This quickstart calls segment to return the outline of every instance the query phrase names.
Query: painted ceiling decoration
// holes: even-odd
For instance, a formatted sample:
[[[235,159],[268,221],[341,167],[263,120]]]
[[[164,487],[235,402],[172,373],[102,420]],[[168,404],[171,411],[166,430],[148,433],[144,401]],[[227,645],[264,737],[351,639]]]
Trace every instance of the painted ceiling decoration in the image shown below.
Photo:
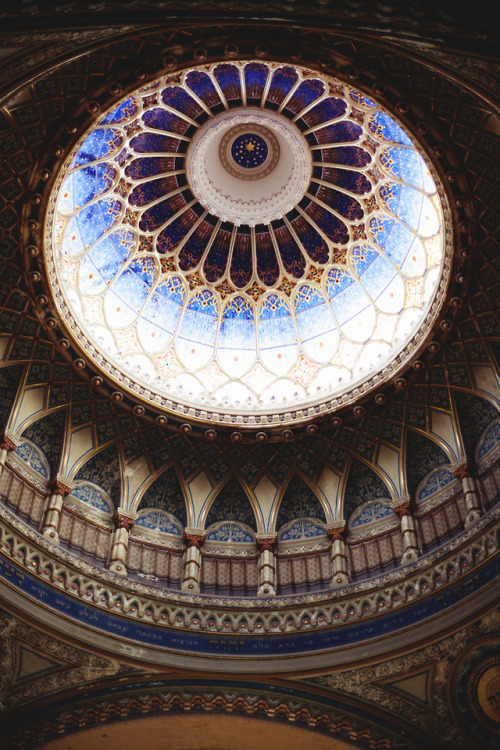
[[[147,741],[153,750],[175,737],[175,750],[258,746],[388,750],[496,750],[500,733],[496,703],[499,674],[500,326],[498,76],[490,28],[476,8],[448,13],[429,0],[396,11],[383,2],[277,2],[265,9],[241,0],[237,11],[219,2],[151,3],[76,0],[56,7],[29,1],[0,11],[0,724],[5,750],[98,746],[127,750]]]
[[[44,252],[50,288],[57,310],[93,364],[137,397],[148,393],[150,401],[168,411],[187,406],[190,417],[207,422],[227,413],[235,425],[255,426],[259,413],[276,415],[283,425],[302,419],[296,410],[313,407],[327,413],[373,389],[402,367],[427,336],[441,306],[448,281],[450,248],[444,237],[448,213],[437,176],[414,139],[376,102],[344,83],[303,67],[253,61],[205,66],[166,76],[141,88],[102,115],[73,148],[57,178],[48,210]]]

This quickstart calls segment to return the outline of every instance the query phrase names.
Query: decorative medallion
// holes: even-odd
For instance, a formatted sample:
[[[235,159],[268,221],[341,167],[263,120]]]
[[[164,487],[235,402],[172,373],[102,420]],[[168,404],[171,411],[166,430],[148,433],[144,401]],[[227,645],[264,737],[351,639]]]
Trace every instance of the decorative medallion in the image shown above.
[[[277,164],[280,156],[280,149],[277,139],[269,128],[255,124],[251,126],[243,124],[230,129],[223,137],[219,149],[219,153],[221,161],[226,170],[240,179],[249,180],[261,179],[273,171]]]
[[[478,747],[489,749],[497,748],[500,740],[500,641],[496,637],[477,644],[475,648],[459,658],[455,671],[453,699],[455,712],[458,720],[467,734],[474,740]]]

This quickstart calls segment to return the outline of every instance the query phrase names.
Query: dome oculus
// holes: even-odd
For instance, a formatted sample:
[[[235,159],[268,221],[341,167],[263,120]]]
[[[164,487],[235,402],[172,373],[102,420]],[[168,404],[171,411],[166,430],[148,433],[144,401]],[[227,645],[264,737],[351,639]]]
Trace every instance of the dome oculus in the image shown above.
[[[214,65],[169,76],[135,92],[103,116],[76,145],[57,178],[47,215],[45,260],[53,296],[62,318],[98,367],[138,397],[202,420],[220,419],[249,426],[258,424],[263,413],[283,425],[350,402],[391,376],[422,342],[438,311],[446,289],[449,249],[444,242],[443,205],[428,165],[410,136],[378,105],[344,83],[301,68],[259,61]]]

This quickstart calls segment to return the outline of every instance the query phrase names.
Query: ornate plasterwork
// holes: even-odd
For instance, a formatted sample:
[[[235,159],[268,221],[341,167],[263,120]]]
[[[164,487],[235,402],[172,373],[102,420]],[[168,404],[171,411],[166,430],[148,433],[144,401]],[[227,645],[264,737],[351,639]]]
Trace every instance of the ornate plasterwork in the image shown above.
[[[273,220],[280,219],[296,205],[305,193],[311,177],[311,156],[307,145],[299,130],[284,118],[271,113],[252,108],[246,108],[239,112],[230,111],[215,117],[199,130],[193,139],[187,155],[187,174],[193,191],[204,207],[223,221],[238,225],[270,224]],[[262,165],[254,170],[245,170],[237,165],[229,154],[233,142],[240,134],[256,132],[267,140],[269,152],[268,157]],[[246,184],[248,180],[255,181],[253,187]],[[242,186],[237,185],[243,179]]]
[[[219,154],[221,162],[226,170],[240,179],[247,180],[261,179],[275,169],[280,157],[279,143],[271,130],[261,125],[255,125],[250,127],[243,122],[241,125],[231,129],[224,135],[219,148]]]
[[[77,729],[101,726],[108,721],[116,721],[117,717],[132,720],[138,715],[143,717],[160,711],[164,717],[170,712],[181,713],[185,717],[191,712],[217,713],[224,712],[263,719],[275,719],[313,730],[307,738],[314,742],[320,742],[322,735],[338,737],[340,744],[335,747],[347,747],[344,741],[347,737],[350,742],[359,742],[373,750],[397,750],[399,743],[394,731],[358,716],[351,706],[334,706],[317,696],[289,695],[291,691],[300,693],[300,688],[288,687],[287,694],[280,688],[274,687],[256,691],[253,686],[233,684],[230,688],[213,686],[187,684],[181,689],[163,680],[152,685],[146,682],[142,688],[122,695],[118,692],[99,701],[99,705],[91,704],[66,706],[64,711],[56,709],[50,713],[44,712],[42,719],[29,729],[18,725],[17,730],[12,732],[6,750],[22,750],[27,741],[44,742]],[[203,750],[224,750],[219,746],[204,746]],[[410,750],[417,750],[417,745],[412,742]]]
[[[409,565],[381,576],[336,590],[334,596],[329,593],[274,597],[266,600],[234,597],[222,598],[183,594],[175,591],[163,591],[130,580],[126,581],[107,570],[99,570],[60,548],[56,547],[20,522],[7,508],[1,508],[0,545],[7,567],[9,558],[16,564],[15,568],[2,568],[8,580],[22,585],[23,569],[44,583],[66,593],[74,601],[131,619],[186,632],[227,633],[258,636],[264,632],[293,634],[304,630],[316,632],[366,620],[370,628],[359,633],[360,637],[370,639],[375,618],[392,610],[397,612],[406,605],[422,600],[447,602],[465,596],[473,595],[477,584],[460,583],[460,579],[493,558],[499,547],[497,528],[500,509],[493,509],[459,538]],[[456,593],[449,593],[448,587],[456,582]]]
[[[100,118],[95,128],[79,140],[56,179],[46,222],[46,269],[56,308],[76,346],[85,351],[88,360],[131,396],[196,422],[215,422],[254,430],[266,419],[270,427],[300,423],[348,406],[394,377],[423,344],[441,311],[448,284],[452,245],[449,206],[435,170],[423,159],[418,144],[377,104],[347,85],[305,69],[271,63],[237,62],[188,70],[149,84]],[[246,232],[236,219],[226,227],[221,212],[210,215],[182,180],[193,187],[207,165],[201,159],[200,170],[185,168],[193,144],[219,122],[240,116],[268,119],[269,129],[291,128],[298,144],[307,141],[309,162],[313,153],[314,169],[302,199],[284,217],[282,226],[263,225],[264,232],[245,218]],[[113,307],[116,279],[104,278],[102,291],[80,289],[95,275],[85,257],[95,241],[82,240],[86,253],[73,255],[71,228],[91,210],[102,210],[109,213],[107,236],[116,238],[118,224],[130,240],[119,252],[129,253],[117,275],[118,285],[136,273],[140,284],[150,285],[148,306],[127,294]],[[179,89],[188,92],[191,74],[210,76],[221,92],[230,68],[241,82],[251,66],[265,68],[268,84],[278,70],[298,77],[275,112],[259,108],[227,101],[213,106],[191,87],[189,95],[202,112],[195,120],[173,101]],[[93,198],[83,208],[75,202],[68,175],[80,179],[86,168],[89,142],[106,130],[108,154],[96,153],[91,157],[103,172],[104,186],[93,187]],[[390,264],[401,287],[395,310],[387,276],[377,291],[363,289],[362,276],[375,257]],[[368,335],[366,315],[362,324],[354,297],[343,321],[344,302],[336,309],[333,297],[350,293],[342,284],[352,287],[367,302],[373,335]],[[384,244],[391,222],[410,239],[407,260],[393,258]],[[391,155],[399,149],[413,154],[422,183],[417,189]],[[179,295],[176,322],[157,312],[164,297]],[[198,303],[206,314],[209,295],[215,329],[193,322]],[[409,221],[405,193],[423,202],[421,214]],[[301,86],[323,86],[319,104],[305,100]],[[61,240],[69,253],[61,265],[50,253]],[[260,181],[235,181],[260,187],[279,173],[281,158],[276,168]],[[129,301],[136,320],[120,318]],[[419,277],[413,262],[425,266],[425,275]],[[187,128],[181,136],[177,121],[182,119]],[[287,136],[280,145],[281,150],[294,140]],[[66,296],[58,290],[68,282],[70,288]],[[169,164],[158,168],[158,159],[166,159]],[[153,162],[160,171],[148,172]],[[161,213],[168,203],[168,216]]]

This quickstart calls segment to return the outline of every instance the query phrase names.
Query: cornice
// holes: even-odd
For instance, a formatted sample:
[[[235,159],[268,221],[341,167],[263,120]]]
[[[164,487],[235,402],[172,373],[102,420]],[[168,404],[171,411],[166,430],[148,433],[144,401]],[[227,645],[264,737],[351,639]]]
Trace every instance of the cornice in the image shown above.
[[[454,542],[393,573],[334,591],[270,599],[220,598],[160,590],[121,578],[106,570],[99,570],[49,543],[36,532],[25,528],[7,509],[2,508],[0,525],[1,588],[6,601],[33,613],[42,607],[43,619],[50,623],[53,612],[60,628],[67,619],[71,631],[91,628],[100,632],[108,649],[140,654],[141,659],[157,658],[175,663],[211,652],[216,661],[223,662],[236,655],[261,667],[263,657],[272,665],[274,658],[303,654],[305,661],[293,659],[297,670],[327,647],[330,659],[346,658],[351,647],[363,645],[373,653],[384,652],[411,623],[412,639],[419,628],[424,632],[441,627],[440,620],[455,623],[492,597],[491,585],[498,572],[498,523],[500,508],[494,509]],[[135,644],[134,648],[126,646],[131,636]]]

